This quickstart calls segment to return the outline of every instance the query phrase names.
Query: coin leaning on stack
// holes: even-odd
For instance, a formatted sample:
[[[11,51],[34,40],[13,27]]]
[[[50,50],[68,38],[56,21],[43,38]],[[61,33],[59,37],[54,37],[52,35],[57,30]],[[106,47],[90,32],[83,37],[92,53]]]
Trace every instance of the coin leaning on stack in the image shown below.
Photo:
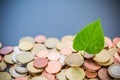
[[[16,46],[2,46],[2,44],[0,41],[0,80],[120,80],[120,37],[115,37],[112,41],[109,37],[105,37],[105,42],[104,49],[96,55],[89,54],[86,52],[85,51],[83,55],[83,51],[77,51],[72,48],[74,37],[73,35],[67,35],[62,37],[60,41],[59,39],[54,37],[46,38],[46,36],[42,35],[38,35],[34,38],[30,36],[26,36],[22,38],[19,40],[19,44]]]

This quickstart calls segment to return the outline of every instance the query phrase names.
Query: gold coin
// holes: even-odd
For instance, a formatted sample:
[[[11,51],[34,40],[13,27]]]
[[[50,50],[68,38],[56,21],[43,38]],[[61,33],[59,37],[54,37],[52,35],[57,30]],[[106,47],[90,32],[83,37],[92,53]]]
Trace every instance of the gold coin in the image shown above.
[[[103,66],[107,66],[111,65],[114,61],[114,59],[112,55],[110,59],[108,62],[102,63],[99,62],[97,63]]]
[[[85,77],[85,73],[83,69],[78,67],[72,67],[66,70],[66,77],[70,80],[83,80]]]
[[[94,79],[87,79],[90,80],[101,80],[97,78],[92,78]]]
[[[24,51],[29,50],[31,50],[33,48],[33,44],[27,41],[25,41],[20,43],[19,44],[19,48]]]
[[[116,48],[110,48],[108,51],[108,53],[112,56],[119,50]]]
[[[36,76],[31,79],[32,80],[48,80],[48,79],[42,76]]]
[[[24,41],[31,42],[33,45],[35,43],[34,38],[29,36],[24,36],[26,37],[22,37],[19,41],[19,43],[24,42]]]
[[[94,61],[104,63],[110,60],[111,56],[108,54],[107,50],[103,49],[100,53],[96,54],[94,58],[93,59]]]
[[[66,70],[68,69],[63,69],[58,73],[56,74],[56,78],[59,80],[67,80],[65,73],[66,75]]]
[[[30,52],[22,52],[16,55],[16,59],[18,62],[18,63],[22,64],[26,64],[34,59],[34,54]]]
[[[9,64],[14,64],[14,62],[12,60],[12,53],[5,55],[4,58],[5,62]]]
[[[61,42],[68,41],[73,41],[74,40],[74,36],[72,35],[66,35],[62,37]]]
[[[0,41],[0,48],[2,48],[2,43]]]
[[[47,48],[56,48],[56,45],[60,42],[59,39],[52,37],[50,38],[49,38],[45,41],[44,45],[45,44]]]
[[[75,53],[77,54],[72,53],[72,54],[67,55],[65,59],[65,63],[69,66],[74,66],[72,67],[81,66],[83,64],[84,60],[83,56],[80,56],[82,55]]]
[[[107,48],[109,46],[107,42],[104,42],[104,48]]]
[[[4,71],[7,67],[7,63],[6,65],[5,61],[1,60],[3,61],[0,61],[0,71]]]
[[[40,73],[44,70],[42,69],[38,69],[33,66],[33,62],[31,62],[27,64],[27,68],[29,72],[35,74],[33,73],[37,74],[35,73]]]
[[[12,79],[10,74],[7,72],[0,72],[0,80],[11,80]]]
[[[36,54],[43,50],[44,50],[44,51],[48,49],[44,46],[46,45],[40,44],[36,43],[38,44],[34,44],[32,50],[30,51],[34,54]]]
[[[118,42],[117,43],[117,47],[120,48],[120,41]]]

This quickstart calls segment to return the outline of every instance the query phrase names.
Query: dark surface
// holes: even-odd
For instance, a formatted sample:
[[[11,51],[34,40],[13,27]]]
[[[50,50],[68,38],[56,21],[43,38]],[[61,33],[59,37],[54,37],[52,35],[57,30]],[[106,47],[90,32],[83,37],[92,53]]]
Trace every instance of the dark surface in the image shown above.
[[[116,36],[120,36],[120,0],[0,0],[0,40],[3,44],[4,45],[17,45],[20,38],[24,36],[33,36],[33,37],[39,34],[42,34],[47,36],[48,37],[56,37],[60,38],[65,35],[70,34],[75,34],[86,25],[95,20],[99,18],[102,18],[102,24],[105,35],[112,38]]]

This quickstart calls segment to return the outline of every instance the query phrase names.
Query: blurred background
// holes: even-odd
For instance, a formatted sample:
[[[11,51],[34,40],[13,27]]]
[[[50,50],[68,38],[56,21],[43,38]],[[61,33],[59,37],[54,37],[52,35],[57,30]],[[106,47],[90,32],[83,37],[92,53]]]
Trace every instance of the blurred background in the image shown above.
[[[105,36],[107,36],[111,38],[113,38],[117,36],[120,36],[120,0],[0,0],[0,42],[2,42],[4,46],[9,45],[13,46],[18,45],[18,42],[20,38],[26,36],[30,36],[34,37],[37,35],[41,34],[46,36],[47,37],[56,37],[60,39],[62,36],[67,35],[73,35],[77,33],[79,31],[85,26],[90,23],[100,18],[102,19],[101,25],[102,24]]]

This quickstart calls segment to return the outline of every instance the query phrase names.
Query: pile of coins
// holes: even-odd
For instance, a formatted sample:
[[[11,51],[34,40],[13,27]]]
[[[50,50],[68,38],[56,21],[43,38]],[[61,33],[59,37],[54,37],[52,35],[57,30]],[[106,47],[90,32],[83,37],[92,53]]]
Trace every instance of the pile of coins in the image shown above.
[[[47,37],[43,35],[39,35],[34,38],[29,36],[26,36],[20,39],[18,45],[19,46],[6,46],[2,47],[2,43],[0,43],[0,80],[120,80],[120,37],[115,37],[113,40],[109,39],[111,38],[105,37],[105,43],[104,48],[100,53],[93,55],[83,51],[78,51],[74,50],[72,46],[74,38],[74,36],[72,35],[67,35],[61,38],[61,40],[58,39],[54,37],[46,38]]]

